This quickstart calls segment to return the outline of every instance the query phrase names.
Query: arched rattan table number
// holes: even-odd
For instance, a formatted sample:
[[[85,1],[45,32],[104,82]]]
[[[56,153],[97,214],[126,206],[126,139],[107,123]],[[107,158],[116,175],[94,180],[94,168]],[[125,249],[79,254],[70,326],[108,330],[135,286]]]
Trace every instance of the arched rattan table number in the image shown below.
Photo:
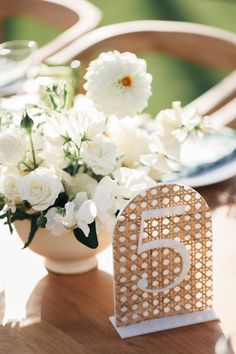
[[[131,200],[120,213],[117,218],[113,239],[114,273],[115,305],[115,316],[110,319],[122,338],[153,332],[216,319],[216,315],[212,308],[213,290],[212,257],[212,231],[211,214],[205,200],[196,191],[189,187],[175,184],[160,184],[141,193]]]

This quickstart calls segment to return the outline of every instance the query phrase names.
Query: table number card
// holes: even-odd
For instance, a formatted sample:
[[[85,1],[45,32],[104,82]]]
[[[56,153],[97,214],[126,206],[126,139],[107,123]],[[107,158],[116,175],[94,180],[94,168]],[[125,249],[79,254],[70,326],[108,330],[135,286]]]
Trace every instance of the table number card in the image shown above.
[[[213,286],[212,263],[212,226],[209,208],[201,195],[189,187],[175,184],[160,184],[143,192],[132,199],[120,213],[117,218],[113,239],[114,273],[115,305],[115,316],[110,318],[112,323],[122,338],[173,328],[216,319],[216,315],[212,308]]]

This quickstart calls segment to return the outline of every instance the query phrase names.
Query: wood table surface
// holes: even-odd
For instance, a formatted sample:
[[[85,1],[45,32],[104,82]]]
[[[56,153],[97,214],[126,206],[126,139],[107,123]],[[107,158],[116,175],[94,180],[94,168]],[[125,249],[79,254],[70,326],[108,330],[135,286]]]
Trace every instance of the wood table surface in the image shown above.
[[[108,316],[113,315],[113,295],[111,250],[106,251],[100,258],[99,268],[85,274],[68,276],[49,273],[44,268],[42,258],[27,250],[22,251],[15,235],[11,236],[5,227],[1,226],[0,245],[0,322],[0,354],[53,354],[96,353],[100,354],[125,353],[196,354],[208,354],[215,353],[215,342],[223,335],[236,335],[236,202],[234,206],[236,191],[236,177],[222,183],[198,189],[208,202],[213,213],[214,257],[214,268],[215,308],[219,315],[220,320],[122,340],[118,336],[109,322]]]

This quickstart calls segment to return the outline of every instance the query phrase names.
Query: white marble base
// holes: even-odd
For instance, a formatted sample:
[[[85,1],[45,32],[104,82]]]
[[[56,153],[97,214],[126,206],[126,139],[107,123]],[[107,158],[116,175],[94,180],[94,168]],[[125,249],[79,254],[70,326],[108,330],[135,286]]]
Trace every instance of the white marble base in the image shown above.
[[[151,333],[179,327],[186,326],[219,319],[214,310],[207,310],[207,311],[178,315],[169,317],[146,320],[142,322],[125,326],[120,327],[116,327],[115,322],[115,317],[109,317],[109,319],[112,324],[122,339]]]

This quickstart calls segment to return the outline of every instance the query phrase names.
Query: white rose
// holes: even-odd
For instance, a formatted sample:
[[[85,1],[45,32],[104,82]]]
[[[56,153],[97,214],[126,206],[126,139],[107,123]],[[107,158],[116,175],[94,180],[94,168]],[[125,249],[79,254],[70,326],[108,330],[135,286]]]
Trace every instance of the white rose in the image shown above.
[[[94,195],[96,187],[98,183],[96,180],[87,174],[83,173],[79,173],[74,176],[67,176],[66,182],[65,183],[66,191],[70,198],[75,197],[75,195],[79,192],[85,192],[89,194],[87,195]]]
[[[108,138],[103,135],[97,135],[93,141],[87,141],[83,142],[81,149],[81,157],[84,162],[93,170],[93,172],[99,175],[106,175],[110,173],[115,168],[116,162],[116,146]]]
[[[54,207],[49,209],[45,216],[46,216],[47,219],[46,228],[51,231],[52,234],[60,236],[59,235],[69,231],[64,227],[63,220],[63,216],[58,213],[57,208]]]
[[[0,162],[8,166],[16,165],[22,160],[24,153],[25,149],[26,137],[23,131],[18,128],[9,128],[5,130],[6,131],[0,133]]]
[[[54,204],[59,194],[63,189],[60,179],[50,170],[46,168],[40,167],[35,170],[31,172],[27,175],[21,178],[18,185],[19,187],[19,191],[21,199],[29,202],[34,210],[41,211],[46,209],[50,206]]]
[[[97,212],[96,206],[92,200],[88,200],[87,197],[87,193],[81,192],[82,193],[78,193],[73,201],[69,202],[65,205],[65,209],[66,213],[64,217],[64,225],[68,228],[80,228],[86,236],[88,236],[90,230],[88,225],[92,223],[94,220],[96,216]]]
[[[149,150],[149,136],[148,132],[143,129],[139,128],[136,123],[136,120],[129,117],[127,117],[121,120],[112,119],[110,123],[109,130],[110,137],[117,147],[118,152],[120,156],[123,156],[123,164],[127,167],[133,167],[135,163],[139,162],[139,158],[141,154],[146,154]]]
[[[21,201],[20,194],[19,196],[18,184],[20,177],[20,176],[17,170],[12,168],[6,168],[2,174],[1,179],[1,191],[5,197],[7,199],[12,202],[16,203]]]

